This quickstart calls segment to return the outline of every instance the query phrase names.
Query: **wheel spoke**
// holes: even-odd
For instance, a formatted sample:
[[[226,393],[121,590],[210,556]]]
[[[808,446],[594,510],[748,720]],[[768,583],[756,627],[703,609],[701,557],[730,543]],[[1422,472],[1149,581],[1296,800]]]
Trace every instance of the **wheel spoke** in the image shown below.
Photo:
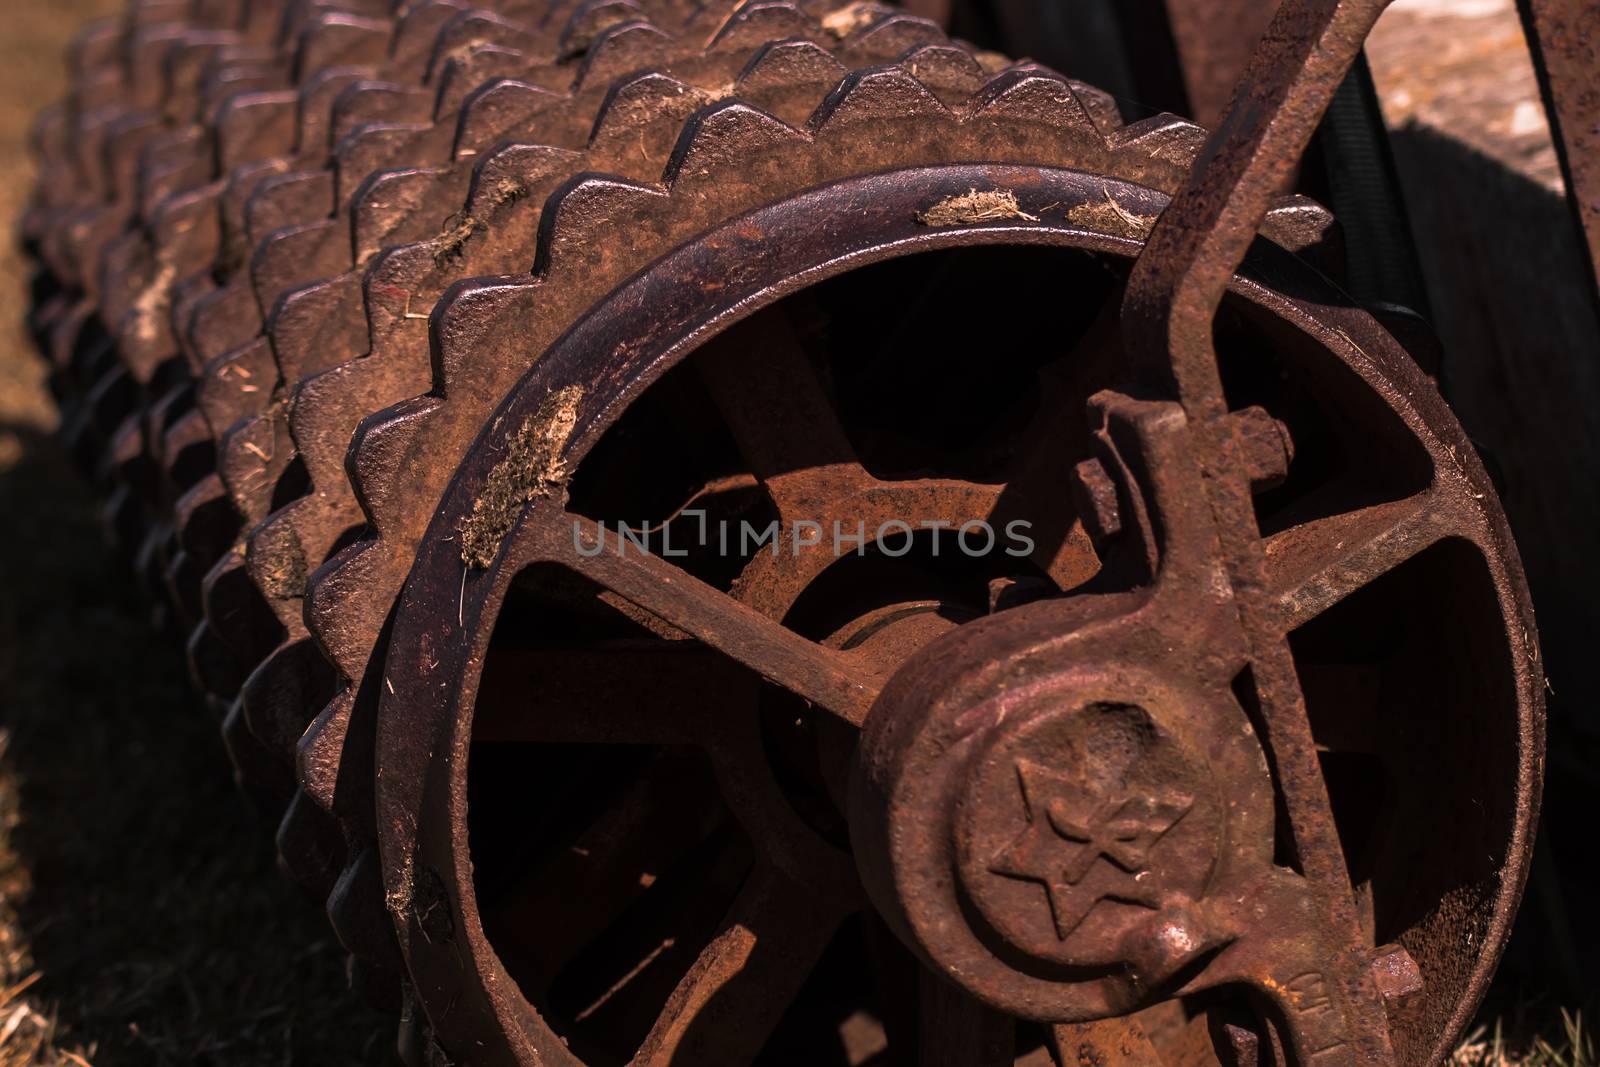
[[[1267,579],[1284,631],[1298,627],[1451,534],[1460,531],[1460,525],[1448,511],[1437,506],[1437,495],[1431,490],[1403,499],[1304,523],[1266,539]]]
[[[704,347],[696,356],[696,367],[743,455],[785,524],[807,519],[820,519],[826,502],[866,486],[873,480],[861,466],[833,406],[786,317],[779,311],[768,311],[739,324]]]
[[[753,1061],[815,966],[846,913],[834,899],[790,879],[764,863],[757,866],[735,900],[721,930],[676,987],[633,1061],[637,1067],[712,1064],[733,1066]]]
[[[525,530],[534,543],[528,547],[538,559],[567,567],[792,692],[855,725],[860,725],[883,683],[867,664],[845,653],[834,652],[813,643],[656,556],[632,549],[588,520],[561,511],[541,517],[534,515]]]
[[[735,709],[754,711],[756,677],[696,641],[639,639],[606,641],[580,646],[545,645],[496,647],[487,662],[475,704],[473,731],[475,740],[557,743],[691,744],[700,741]]]

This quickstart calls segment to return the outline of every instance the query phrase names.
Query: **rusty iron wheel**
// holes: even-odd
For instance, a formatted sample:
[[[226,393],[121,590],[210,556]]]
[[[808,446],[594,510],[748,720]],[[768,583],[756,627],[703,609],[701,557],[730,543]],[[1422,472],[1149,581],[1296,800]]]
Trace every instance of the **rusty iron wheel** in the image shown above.
[[[1212,633],[1204,614],[1165,610],[1155,630],[1118,628],[1185,560],[1193,597],[1210,588],[1204,507],[1169,410],[1104,392],[1126,381],[1114,308],[1141,234],[1127,220],[1157,216],[1166,194],[1126,181],[1047,167],[954,165],[902,169],[838,182],[725,221],[607,293],[541,354],[487,419],[433,516],[395,612],[377,695],[377,829],[385,894],[418,1008],[417,1049],[472,1063],[1136,1063],[1359,1062],[1322,1013],[1356,993],[1324,990],[1315,953],[1326,922],[1287,887],[1322,857],[1298,851],[1251,711],[1253,685],[1224,647],[1174,666],[1169,650]],[[1376,989],[1395,1063],[1440,1064],[1471,1014],[1502,948],[1527,867],[1542,739],[1541,683],[1521,568],[1483,469],[1432,385],[1386,332],[1296,257],[1258,240],[1218,319],[1218,349],[1263,532],[1271,599],[1304,688],[1321,773],[1357,909],[1363,982]],[[1000,561],[828,553],[643,555],[602,539],[607,521],[680,531],[699,515],[757,521],[1031,521],[1034,551]],[[1093,753],[1104,780],[1033,783],[1038,796],[1122,789],[1144,815],[1124,837],[1029,795],[1027,753]],[[1018,850],[1039,804],[1073,857],[1076,875],[1054,880]],[[1000,187],[1017,211],[935,227],[934,209]],[[1066,683],[1046,638],[1113,620]],[[472,332],[511,345],[487,311]]]

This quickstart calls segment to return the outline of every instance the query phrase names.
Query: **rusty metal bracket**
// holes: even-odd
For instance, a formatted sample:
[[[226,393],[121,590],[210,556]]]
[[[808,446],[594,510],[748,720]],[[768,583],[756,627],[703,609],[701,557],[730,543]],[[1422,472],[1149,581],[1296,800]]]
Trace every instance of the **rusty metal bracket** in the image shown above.
[[[1600,299],[1600,96],[1594,85],[1600,66],[1600,4],[1592,0],[1519,0],[1519,6],[1568,192],[1568,199],[1586,243],[1591,281]]]
[[[1387,0],[1286,0],[1272,21],[1220,126],[1208,141],[1185,186],[1162,215],[1132,271],[1123,307],[1124,340],[1142,385],[1178,399],[1188,416],[1216,526],[1223,564],[1235,593],[1239,625],[1247,643],[1266,745],[1273,758],[1305,877],[1317,894],[1330,928],[1344,934],[1329,963],[1332,972],[1352,984],[1350,1005],[1368,1063],[1392,1061],[1382,1006],[1365,966],[1349,884],[1296,673],[1287,645],[1265,616],[1263,556],[1247,478],[1238,460],[1239,440],[1230,423],[1212,336],[1212,324],[1230,279],[1254,239],[1274,196],[1288,179]]]

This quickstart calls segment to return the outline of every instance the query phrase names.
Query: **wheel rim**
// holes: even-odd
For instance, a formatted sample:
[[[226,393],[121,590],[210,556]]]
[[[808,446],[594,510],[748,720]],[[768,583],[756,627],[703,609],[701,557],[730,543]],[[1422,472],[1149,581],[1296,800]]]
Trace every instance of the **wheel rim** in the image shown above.
[[[465,566],[453,534],[468,522],[503,452],[506,428],[522,425],[568,387],[581,387],[562,446],[563,466],[575,470],[611,424],[673,365],[739,319],[823,278],[910,253],[971,245],[1054,245],[1127,258],[1139,247],[1133,238],[1088,230],[1040,211],[1041,221],[933,231],[915,222],[918,208],[992,179],[988,167],[949,167],[900,172],[840,184],[748,216],[669,256],[607,301],[538,361],[460,469],[421,550],[396,617],[386,673],[391,691],[380,695],[379,825],[390,903],[418,993],[446,1050],[473,1032],[473,1019],[507,1034],[510,1044],[492,1055],[506,1062],[571,1056],[518,992],[480,924],[467,837],[467,755],[488,641],[515,572],[543,549],[526,515],[507,531],[487,572]],[[1451,951],[1423,936],[1413,950],[1431,983],[1422,998],[1391,1013],[1407,1063],[1436,1058],[1469,1013],[1498,954],[1522,880],[1533,810],[1540,709],[1527,640],[1531,625],[1516,558],[1491,495],[1483,488],[1479,509],[1449,540],[1469,546],[1491,589],[1484,607],[1498,615],[1504,641],[1493,651],[1505,660],[1501,742],[1483,775],[1500,791],[1490,889],[1472,906],[1481,935],[1478,950]],[[1307,342],[1336,351],[1318,371],[1337,396],[1354,388],[1384,406],[1436,466],[1444,456],[1471,486],[1486,484],[1452,419],[1392,342],[1362,314],[1335,306],[1337,295],[1285,255],[1262,246],[1250,274],[1273,279],[1276,289],[1236,279],[1234,298]],[[1089,205],[1115,188],[1117,201],[1154,216],[1161,209],[1161,193],[1072,172],[1006,167],[1005,182],[1031,204]],[[1310,622],[1365,582],[1327,589],[1313,580],[1287,602],[1296,622]],[[1303,543],[1290,529],[1277,538],[1283,566],[1319,580],[1322,542]],[[843,707],[861,703],[849,681],[818,670],[802,696]],[[1367,507],[1350,534],[1384,533],[1401,515]],[[859,224],[847,235],[813,225],[818,218],[848,218]],[[796,584],[761,607],[781,618]],[[738,283],[710,294],[698,285],[709,277]],[[647,1039],[643,1061],[670,1044]],[[754,898],[776,890],[758,879]],[[1385,560],[1382,575],[1409,552]]]

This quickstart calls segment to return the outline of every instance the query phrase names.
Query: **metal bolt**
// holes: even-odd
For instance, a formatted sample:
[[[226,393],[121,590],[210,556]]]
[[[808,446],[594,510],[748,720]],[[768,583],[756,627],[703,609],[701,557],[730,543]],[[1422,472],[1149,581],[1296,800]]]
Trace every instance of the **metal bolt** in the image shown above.
[[[1071,489],[1074,505],[1092,541],[1098,547],[1118,535],[1122,527],[1116,484],[1098,459],[1090,458],[1078,463],[1074,469]]]
[[[1405,948],[1396,943],[1379,947],[1371,963],[1371,972],[1375,983],[1386,1002],[1393,1002],[1421,991],[1424,985],[1418,966]]]
[[[1220,1059],[1226,1067],[1262,1067],[1262,1037],[1256,1030],[1234,1022],[1222,1022],[1215,1025],[1213,1038]]]
[[[1286,425],[1259,406],[1252,406],[1231,414],[1240,457],[1246,468],[1253,490],[1265,490],[1281,485],[1286,478],[1294,457],[1294,445]]]

